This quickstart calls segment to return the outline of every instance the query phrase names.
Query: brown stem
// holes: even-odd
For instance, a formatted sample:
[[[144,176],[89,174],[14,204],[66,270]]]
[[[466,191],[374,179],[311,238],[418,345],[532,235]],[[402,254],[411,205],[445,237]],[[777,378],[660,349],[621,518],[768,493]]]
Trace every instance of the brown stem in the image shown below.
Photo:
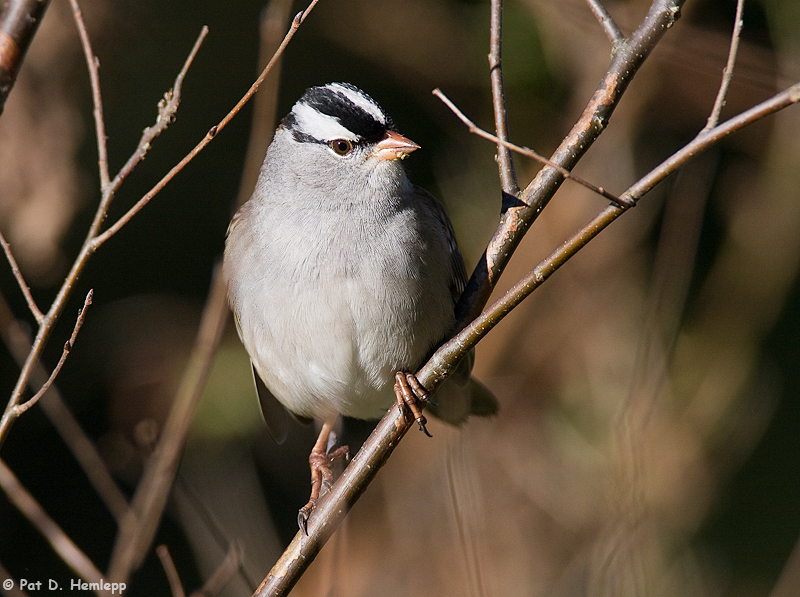
[[[603,131],[631,80],[663,35],[678,19],[684,0],[654,0],[647,14],[640,25],[624,43],[619,45],[614,53],[608,70],[579,120],[549,160],[570,171]],[[478,315],[488,299],[511,256],[530,226],[559,188],[564,178],[558,170],[545,166],[520,195],[521,203],[504,210],[498,227],[469,281],[457,307],[458,326],[463,326]]]
[[[3,111],[5,103],[15,82],[26,52],[37,30],[45,11],[49,4],[49,0],[7,0],[0,16],[0,116]]]
[[[502,68],[502,0],[491,0],[490,43],[489,63],[496,136],[500,141],[507,141],[509,137]],[[512,157],[508,147],[498,141],[497,158],[502,192],[511,198],[515,199],[519,193]]]
[[[590,8],[605,32],[610,41],[615,45],[625,39],[623,34],[605,7],[600,0],[586,0]]]

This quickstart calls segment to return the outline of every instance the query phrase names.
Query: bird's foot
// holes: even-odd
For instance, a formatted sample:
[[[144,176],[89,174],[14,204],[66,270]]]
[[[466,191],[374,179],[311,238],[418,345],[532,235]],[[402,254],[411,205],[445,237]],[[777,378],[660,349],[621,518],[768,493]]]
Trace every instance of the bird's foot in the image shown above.
[[[311,493],[308,503],[301,508],[298,513],[298,526],[308,536],[308,520],[319,498],[330,490],[333,480],[333,473],[332,466],[336,463],[346,460],[349,456],[349,446],[340,446],[334,449],[328,449],[328,441],[331,436],[334,419],[324,422],[319,437],[309,456],[309,461],[311,472]]]
[[[420,428],[428,437],[432,437],[426,427],[427,420],[421,412],[420,405],[424,406],[424,404],[430,400],[427,392],[412,373],[399,371],[395,374],[396,381],[394,388],[398,403],[401,407],[406,406],[413,416]]]

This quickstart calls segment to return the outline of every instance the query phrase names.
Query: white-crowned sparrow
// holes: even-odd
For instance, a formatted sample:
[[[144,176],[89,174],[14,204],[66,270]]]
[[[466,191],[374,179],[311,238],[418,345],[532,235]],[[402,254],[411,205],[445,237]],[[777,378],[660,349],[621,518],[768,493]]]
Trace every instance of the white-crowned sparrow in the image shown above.
[[[340,414],[361,419],[380,418],[395,399],[396,372],[415,371],[454,328],[454,304],[467,281],[464,264],[448,217],[435,197],[409,182],[400,160],[420,147],[397,132],[391,119],[369,95],[347,83],[333,83],[308,89],[282,121],[267,152],[253,196],[234,217],[229,228],[224,260],[230,303],[243,344],[251,358],[261,405],[270,433],[280,441],[285,432],[274,398],[296,416],[328,421],[321,434],[330,431],[331,417]],[[487,390],[469,377],[471,358],[452,382],[444,384],[435,397],[439,417],[458,424],[471,413],[491,414],[497,405]],[[312,479],[319,491],[320,473],[314,469],[327,461],[327,436],[321,436],[312,455]],[[301,516],[301,527],[317,496],[312,490],[312,499]],[[330,472],[322,470],[322,482],[330,482]],[[422,427],[425,419],[417,413]]]

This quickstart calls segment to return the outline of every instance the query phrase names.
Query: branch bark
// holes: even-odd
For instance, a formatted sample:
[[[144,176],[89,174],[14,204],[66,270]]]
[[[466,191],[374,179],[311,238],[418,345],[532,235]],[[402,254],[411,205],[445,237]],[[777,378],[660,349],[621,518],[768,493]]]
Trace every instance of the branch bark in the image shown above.
[[[35,34],[49,4],[49,0],[8,0],[4,5],[4,9],[0,17],[0,116],[4,109],[5,102],[12,89],[28,48]]]
[[[639,27],[625,40],[617,44],[607,72],[580,118],[549,160],[567,170],[572,170],[605,128],[629,83],[658,42],[679,16],[684,0],[655,0]],[[561,185],[565,178],[554,168],[544,167],[521,194],[519,203],[504,210],[499,226],[471,277],[459,302],[456,314],[460,328],[478,316],[488,299],[511,256],[526,232]]]

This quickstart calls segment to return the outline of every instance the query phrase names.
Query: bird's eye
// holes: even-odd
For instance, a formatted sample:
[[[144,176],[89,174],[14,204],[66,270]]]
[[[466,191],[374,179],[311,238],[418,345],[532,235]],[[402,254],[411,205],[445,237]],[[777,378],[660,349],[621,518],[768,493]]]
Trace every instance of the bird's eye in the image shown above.
[[[343,156],[349,154],[353,149],[353,145],[351,141],[346,139],[337,139],[330,142],[329,144],[333,151],[339,155]]]

